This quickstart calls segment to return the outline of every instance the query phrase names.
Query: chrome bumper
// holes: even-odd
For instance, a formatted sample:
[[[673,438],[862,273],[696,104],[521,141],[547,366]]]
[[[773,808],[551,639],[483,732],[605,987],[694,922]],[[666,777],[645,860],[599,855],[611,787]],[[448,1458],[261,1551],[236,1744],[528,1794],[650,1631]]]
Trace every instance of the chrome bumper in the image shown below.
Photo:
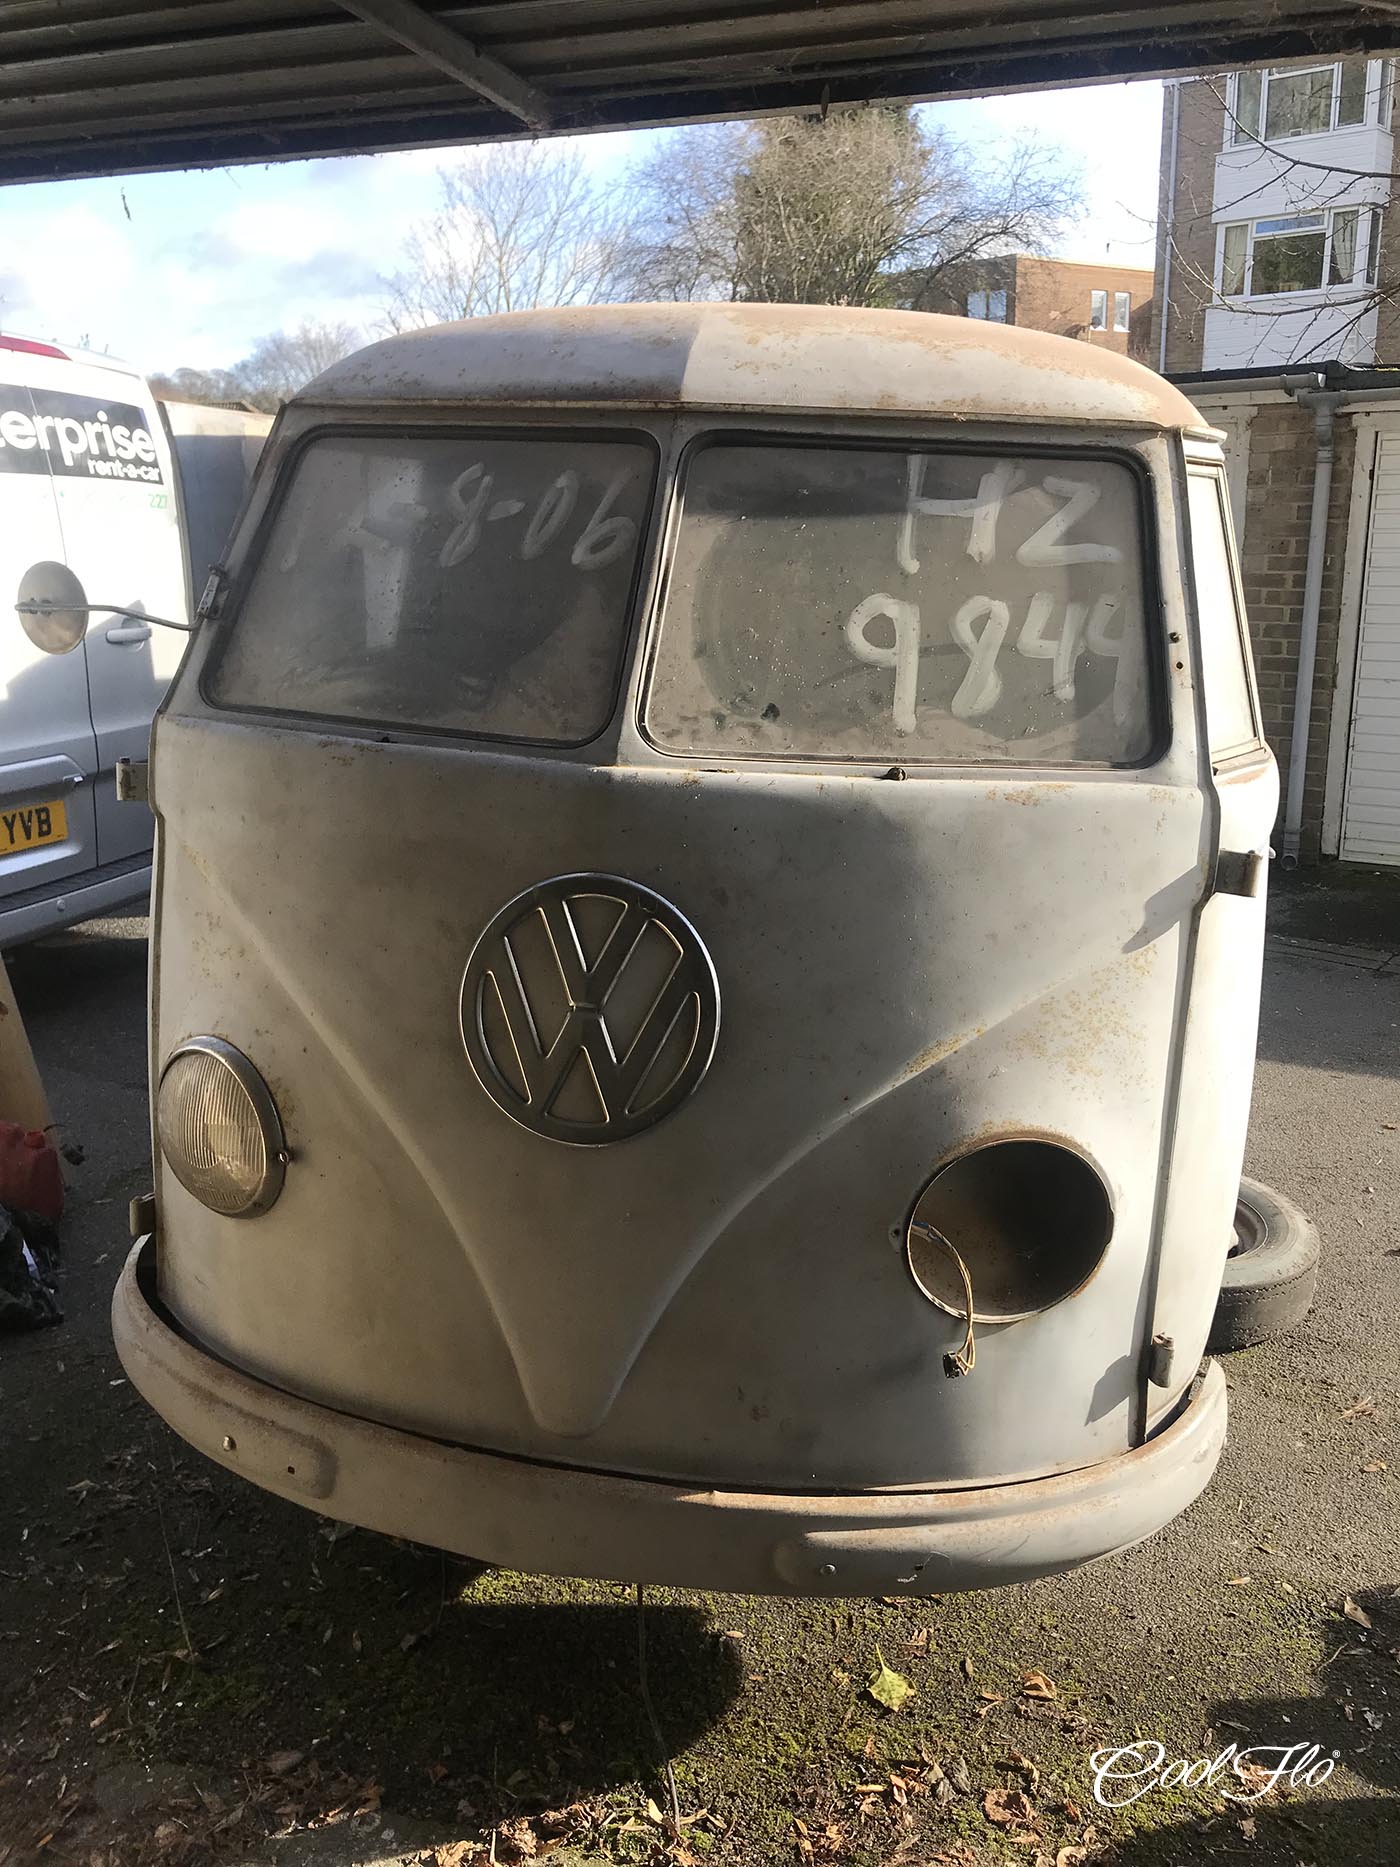
[[[1224,1445],[1227,1409],[1224,1373],[1212,1362],[1183,1411],[1143,1446],[1080,1471],[989,1488],[823,1495],[712,1490],[551,1465],[463,1448],[353,1417],[294,1397],[231,1368],[179,1335],[152,1305],[154,1242],[147,1236],[134,1246],[113,1296],[113,1330],[122,1365],[144,1397],[195,1449],[271,1492],[341,1520],[511,1568],[732,1592],[857,1596],[965,1590],[1018,1582],[1079,1566],[1141,1541],[1171,1521],[1205,1489]]]

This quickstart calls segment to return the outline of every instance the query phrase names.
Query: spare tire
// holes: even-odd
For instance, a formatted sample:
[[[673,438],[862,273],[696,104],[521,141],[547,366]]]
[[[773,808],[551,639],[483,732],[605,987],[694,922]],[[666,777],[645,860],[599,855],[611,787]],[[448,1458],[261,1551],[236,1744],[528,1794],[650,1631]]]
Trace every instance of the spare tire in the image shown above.
[[[1254,1345],[1292,1330],[1306,1315],[1314,1298],[1319,1260],[1319,1237],[1313,1222],[1294,1204],[1272,1189],[1256,1181],[1242,1177],[1234,1224],[1234,1233],[1208,1342],[1209,1350],[1221,1352]]]

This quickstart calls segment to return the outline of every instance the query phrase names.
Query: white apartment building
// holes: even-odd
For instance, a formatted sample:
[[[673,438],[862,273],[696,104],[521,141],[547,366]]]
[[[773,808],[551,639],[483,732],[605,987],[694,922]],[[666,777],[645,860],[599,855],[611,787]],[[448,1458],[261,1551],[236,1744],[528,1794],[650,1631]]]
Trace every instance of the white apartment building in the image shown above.
[[[1364,367],[1383,359],[1375,286],[1385,273],[1385,224],[1396,180],[1392,118],[1393,78],[1391,60],[1358,58],[1171,83],[1165,96],[1158,297],[1171,300],[1166,322],[1158,324],[1155,363],[1169,371],[1263,368],[1327,359]]]

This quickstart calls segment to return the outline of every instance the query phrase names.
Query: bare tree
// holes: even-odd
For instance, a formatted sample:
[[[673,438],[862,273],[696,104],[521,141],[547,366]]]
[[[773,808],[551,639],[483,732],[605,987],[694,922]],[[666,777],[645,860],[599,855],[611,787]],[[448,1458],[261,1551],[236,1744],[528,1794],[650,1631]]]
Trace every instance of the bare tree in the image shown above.
[[[999,252],[1040,249],[1081,210],[1079,178],[1040,145],[1021,144],[991,168],[980,155],[976,161],[943,132],[925,127],[909,108],[880,105],[677,132],[631,178],[635,231],[630,254],[630,296],[698,297],[855,304],[889,303],[897,275],[903,301],[922,306],[942,270]]]
[[[1400,180],[1394,169],[1350,166],[1293,153],[1288,140],[1293,131],[1277,131],[1271,141],[1260,121],[1258,88],[1254,122],[1245,122],[1234,110],[1223,78],[1206,77],[1196,82],[1218,107],[1230,149],[1240,152],[1231,195],[1218,202],[1211,193],[1186,216],[1169,215],[1162,230],[1157,263],[1169,249],[1172,269],[1171,312],[1197,318],[1208,309],[1226,314],[1244,332],[1258,333],[1248,359],[1279,348],[1275,328],[1286,320],[1289,361],[1299,362],[1345,356],[1372,316],[1382,314],[1379,347],[1392,350],[1400,337],[1400,279],[1380,230]],[[1260,215],[1317,216],[1332,224],[1327,234],[1315,229],[1275,239],[1276,250],[1305,248],[1308,263],[1316,263],[1317,278],[1292,288],[1276,284],[1245,299],[1242,261],[1236,262],[1240,277],[1230,280],[1228,250],[1216,254],[1217,228],[1250,222]],[[1217,125],[1208,142],[1183,133],[1180,140],[1205,154],[1212,172],[1221,150]],[[1184,235],[1208,228],[1208,256],[1205,264],[1191,252]],[[1374,198],[1376,190],[1358,189],[1358,182],[1384,185],[1385,204]],[[1360,57],[1343,63],[1360,69],[1366,87],[1367,59]],[[1287,194],[1286,207],[1276,205],[1280,183]],[[1296,292],[1315,293],[1300,306]],[[1330,258],[1327,277],[1323,273],[1323,252]]]
[[[364,336],[351,324],[304,321],[293,330],[270,333],[259,340],[249,355],[230,372],[242,386],[243,394],[257,406],[271,411],[328,367],[362,346]]]
[[[440,205],[435,215],[411,229],[405,242],[405,267],[389,281],[388,323],[395,330],[519,309],[594,303],[615,296],[625,217],[621,199],[594,183],[581,152],[575,147],[521,143],[482,149],[454,168],[439,171]]]
[[[245,387],[232,370],[223,369],[199,369],[183,366],[168,374],[154,374],[148,379],[156,396],[179,401],[210,404],[242,403],[248,399]]]

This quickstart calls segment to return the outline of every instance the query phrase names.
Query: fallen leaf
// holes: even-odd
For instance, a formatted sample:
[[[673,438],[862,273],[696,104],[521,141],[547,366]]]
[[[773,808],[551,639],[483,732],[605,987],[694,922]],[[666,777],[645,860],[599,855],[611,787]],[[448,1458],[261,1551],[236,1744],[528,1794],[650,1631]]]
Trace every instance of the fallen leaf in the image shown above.
[[[267,1774],[277,1777],[285,1775],[304,1761],[305,1752],[297,1750],[285,1750],[274,1754],[264,1760],[263,1767]]]
[[[1024,1791],[1017,1789],[993,1788],[986,1791],[983,1798],[983,1812],[987,1819],[998,1827],[1028,1826],[1036,1820],[1036,1811]]]
[[[1002,1766],[1025,1776],[1032,1791],[1037,1787],[1040,1779],[1040,1769],[1032,1760],[1021,1753],[1013,1751],[1001,1760]]]
[[[1088,1852],[1086,1848],[1077,1846],[1067,1846],[1058,1850],[1055,1857],[1055,1867],[1077,1867],[1088,1859]]]
[[[928,1645],[930,1631],[927,1627],[917,1630],[909,1639],[907,1644],[912,1650],[926,1650]]]
[[[659,1806],[653,1799],[648,1798],[645,1805],[645,1811],[648,1819],[655,1825],[659,1826],[663,1825],[665,1819]]]
[[[90,1720],[89,1728],[94,1731],[105,1724],[110,1715],[111,1707],[106,1707]]]
[[[960,1757],[947,1766],[946,1777],[957,1793],[965,1795],[972,1793],[972,1786],[968,1764]]]
[[[984,1718],[993,1708],[1004,1703],[1003,1695],[983,1692],[978,1695],[984,1702],[976,1708],[975,1717]]]
[[[1256,1818],[1246,1817],[1239,1822],[1239,1831],[1243,1839],[1252,1841],[1256,1838],[1257,1828]]]
[[[1226,1585],[1231,1586],[1246,1586],[1252,1584],[1252,1577],[1248,1575],[1243,1575],[1227,1579]]]
[[[1381,1730],[1384,1721],[1382,1715],[1371,1708],[1363,1709],[1363,1717],[1367,1725],[1374,1730]]]
[[[973,1662],[970,1656],[964,1656],[961,1662],[961,1668],[965,1677],[970,1680],[975,1676],[975,1671]]]
[[[1024,1674],[1021,1694],[1029,1698],[1047,1700],[1058,1697],[1058,1689],[1054,1682],[1041,1672],[1034,1671]]]
[[[1368,1395],[1357,1399],[1341,1412],[1341,1418],[1348,1420],[1375,1415],[1375,1404],[1374,1397]]]
[[[877,1644],[875,1651],[876,1664],[866,1682],[866,1690],[875,1701],[890,1710],[897,1711],[915,1694],[915,1690],[906,1678],[888,1667]]]
[[[352,1632],[351,1641],[352,1649],[356,1654],[360,1654],[363,1649],[363,1643],[359,1632],[356,1630]]]
[[[1386,1460],[1375,1460],[1366,1463],[1360,1469],[1365,1473],[1372,1474],[1385,1472],[1388,1468]]]
[[[1373,1624],[1370,1616],[1352,1598],[1346,1597],[1343,1604],[1343,1612],[1346,1618],[1367,1629],[1371,1629]]]

